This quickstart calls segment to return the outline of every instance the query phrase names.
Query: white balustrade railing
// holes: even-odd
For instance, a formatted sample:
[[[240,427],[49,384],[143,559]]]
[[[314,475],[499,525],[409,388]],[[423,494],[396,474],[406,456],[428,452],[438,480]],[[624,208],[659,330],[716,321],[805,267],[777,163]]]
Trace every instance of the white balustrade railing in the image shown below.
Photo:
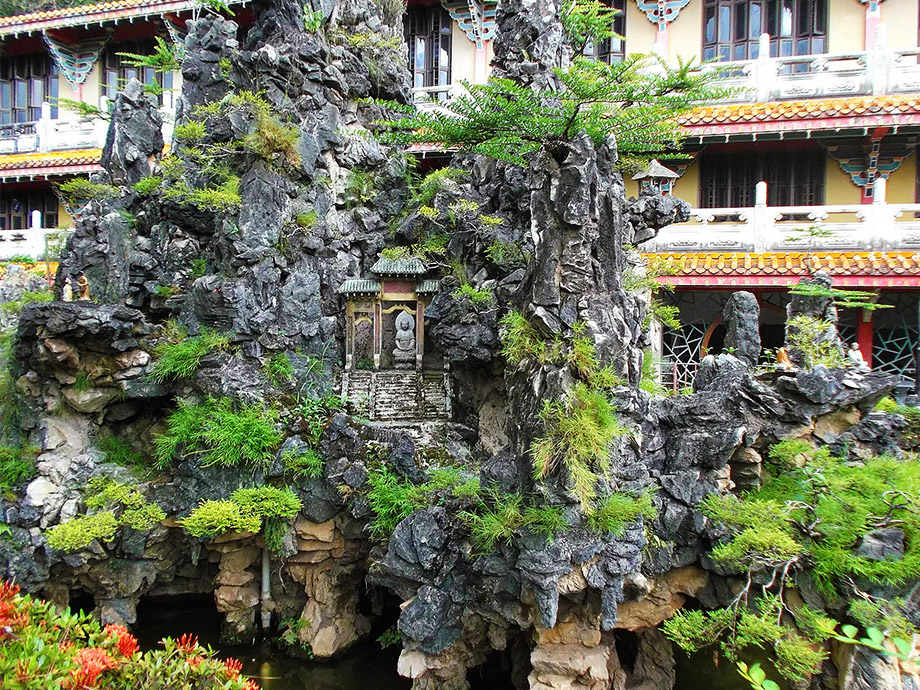
[[[643,245],[643,251],[660,252],[753,252],[776,251],[871,251],[920,250],[920,203],[890,204],[885,201],[885,179],[875,181],[873,204],[859,205],[789,206],[766,206],[766,182],[757,184],[756,202],[753,207],[692,209],[690,221],[662,229],[656,238]]]
[[[42,227],[42,213],[36,210],[31,213],[31,227],[22,229],[0,229],[0,261],[16,257],[27,257],[38,260],[44,259],[47,253],[57,255],[62,247],[66,237],[73,229],[49,228]]]
[[[809,98],[860,95],[874,95],[920,91],[920,49],[893,51],[888,49],[885,26],[878,26],[875,47],[869,51],[784,57],[769,57],[771,38],[770,34],[761,34],[759,44],[759,57],[751,60],[711,63],[704,66],[703,71],[719,70],[723,75],[718,84],[735,89],[735,93],[725,100],[729,102],[763,102]]]
[[[458,93],[463,88],[459,83],[426,87],[413,87],[412,92],[416,106],[421,110],[434,109],[445,103]]]
[[[39,152],[43,153],[60,151],[102,148],[105,143],[109,122],[107,118],[97,117],[80,117],[73,113],[68,113],[59,108],[59,117],[51,118],[51,104],[45,101],[42,105],[41,118],[35,122],[0,125],[0,154],[25,153]],[[174,117],[171,97],[168,102],[160,111],[163,120],[164,140],[171,141]],[[108,99],[102,96],[100,109],[105,113],[109,112]]]

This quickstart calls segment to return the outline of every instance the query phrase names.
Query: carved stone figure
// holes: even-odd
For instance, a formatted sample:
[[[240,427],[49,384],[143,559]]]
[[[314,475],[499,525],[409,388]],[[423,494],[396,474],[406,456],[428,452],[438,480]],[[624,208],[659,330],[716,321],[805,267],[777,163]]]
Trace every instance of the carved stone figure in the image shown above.
[[[81,273],[78,277],[77,282],[78,294],[79,292],[78,301],[86,301],[90,300],[89,281],[85,274]]]
[[[73,302],[73,289],[70,278],[66,278],[62,290],[62,301],[67,302]]]
[[[415,320],[407,311],[402,311],[395,319],[396,332],[395,337],[395,343],[396,347],[393,352],[394,359],[397,367],[402,368],[409,366],[414,366],[416,358],[416,339],[414,334]]]
[[[847,360],[852,364],[860,371],[869,371],[870,369],[861,351],[857,342],[852,342],[847,353]]]
[[[777,351],[776,358],[776,363],[786,370],[791,370],[794,366],[788,355],[786,350],[784,347],[780,347]]]

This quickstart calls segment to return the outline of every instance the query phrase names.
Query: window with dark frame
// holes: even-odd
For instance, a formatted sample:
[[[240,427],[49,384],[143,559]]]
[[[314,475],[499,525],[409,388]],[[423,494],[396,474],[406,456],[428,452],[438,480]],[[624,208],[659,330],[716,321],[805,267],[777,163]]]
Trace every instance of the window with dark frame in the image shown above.
[[[58,226],[59,217],[58,212],[59,206],[57,196],[50,190],[31,190],[20,192],[16,191],[0,193],[0,230],[15,230],[26,229],[31,226],[31,213],[37,209],[42,215],[42,227],[47,228],[54,228]]]
[[[827,0],[705,0],[703,36],[703,60],[716,59],[726,61],[756,59],[759,55],[759,35],[766,32],[771,36],[770,57],[787,57],[825,53],[827,49],[827,21],[828,13]]]
[[[585,51],[585,57],[593,57],[608,64],[619,62],[625,58],[625,36],[626,29],[625,0],[601,0],[603,4],[618,11],[613,20],[613,31],[617,35],[600,43],[597,47],[589,46]]]
[[[110,46],[105,52],[102,90],[110,102],[114,102],[118,92],[123,89],[126,83],[132,78],[137,79],[146,86],[152,86],[157,90],[162,89],[167,90],[172,88],[173,78],[171,72],[158,72],[150,67],[137,67],[127,64],[133,60],[118,53],[127,53],[141,55],[153,55],[155,48],[155,42],[153,38],[120,43],[114,46]],[[163,98],[162,94],[157,94],[158,103],[162,106]]]
[[[56,103],[58,96],[58,70],[49,54],[33,54],[28,55],[0,57],[0,124],[31,123],[40,119],[42,103],[47,100],[52,106],[51,117],[57,117]]]
[[[700,190],[700,208],[727,208],[750,207],[754,205],[756,184],[762,180],[767,182],[768,206],[808,206],[823,205],[825,196],[825,154],[821,151],[772,151],[701,155],[699,160]]]
[[[406,11],[404,19],[405,38],[409,49],[409,66],[412,77],[412,86],[416,88],[451,85],[451,43],[452,21],[448,12],[439,4],[423,6],[411,6]]]

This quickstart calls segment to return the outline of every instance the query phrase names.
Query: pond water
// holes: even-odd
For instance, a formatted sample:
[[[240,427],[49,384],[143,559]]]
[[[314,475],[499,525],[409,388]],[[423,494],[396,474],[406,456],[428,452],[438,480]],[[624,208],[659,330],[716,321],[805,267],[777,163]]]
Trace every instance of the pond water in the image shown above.
[[[152,648],[165,636],[177,637],[186,632],[198,635],[202,644],[213,646],[223,658],[238,658],[243,664],[243,672],[258,681],[264,690],[410,690],[411,682],[397,674],[398,646],[383,650],[374,640],[358,645],[345,657],[329,661],[313,661],[290,658],[267,644],[228,646],[219,643],[220,616],[216,610],[211,595],[187,595],[142,601],[138,609],[137,637],[144,648]],[[676,649],[677,681],[674,690],[750,690],[750,686],[738,675],[732,663],[722,660],[717,663],[710,649],[689,656]],[[513,690],[506,671],[488,667],[475,670],[469,675],[473,690]],[[771,679],[780,680],[775,671],[764,664]],[[749,663],[759,660],[747,658]]]

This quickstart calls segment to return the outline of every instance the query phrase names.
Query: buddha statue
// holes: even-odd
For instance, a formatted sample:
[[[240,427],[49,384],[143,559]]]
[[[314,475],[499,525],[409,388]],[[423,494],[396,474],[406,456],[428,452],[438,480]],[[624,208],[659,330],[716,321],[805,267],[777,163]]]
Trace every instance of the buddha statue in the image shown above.
[[[407,311],[402,311],[395,319],[396,334],[395,335],[395,348],[393,352],[394,361],[397,368],[408,368],[414,366],[416,361],[416,339],[414,334],[415,320]]]

